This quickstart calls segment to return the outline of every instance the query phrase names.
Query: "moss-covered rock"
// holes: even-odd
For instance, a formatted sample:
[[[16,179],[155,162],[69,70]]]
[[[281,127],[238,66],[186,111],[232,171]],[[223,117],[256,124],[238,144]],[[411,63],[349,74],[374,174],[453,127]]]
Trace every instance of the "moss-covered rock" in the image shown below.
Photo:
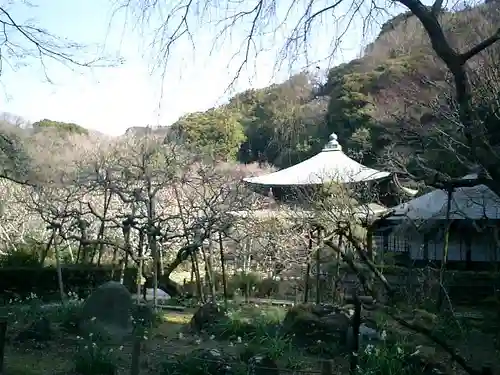
[[[347,342],[347,334],[350,324],[350,318],[343,312],[339,309],[332,306],[327,306],[308,304],[301,304],[293,307],[289,310],[283,322],[282,327],[285,334],[293,337],[299,345],[306,346],[313,346],[319,343],[330,343],[345,346]]]
[[[190,325],[191,329],[195,331],[202,331],[214,326],[222,324],[224,322],[229,320],[222,307],[213,302],[209,302],[201,306],[194,314],[191,320]]]

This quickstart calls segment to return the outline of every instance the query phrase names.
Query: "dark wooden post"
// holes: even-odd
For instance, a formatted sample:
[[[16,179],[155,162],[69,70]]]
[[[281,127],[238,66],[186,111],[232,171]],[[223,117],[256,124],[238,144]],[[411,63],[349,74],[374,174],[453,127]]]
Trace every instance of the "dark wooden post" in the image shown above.
[[[5,317],[0,317],[0,375],[4,373],[4,353],[6,340],[7,322],[7,318]]]
[[[353,300],[355,309],[352,323],[353,333],[352,347],[350,351],[350,372],[349,370],[350,375],[355,375],[357,371],[358,362],[359,342],[359,337],[361,321],[361,302],[357,295],[356,290],[353,295]]]

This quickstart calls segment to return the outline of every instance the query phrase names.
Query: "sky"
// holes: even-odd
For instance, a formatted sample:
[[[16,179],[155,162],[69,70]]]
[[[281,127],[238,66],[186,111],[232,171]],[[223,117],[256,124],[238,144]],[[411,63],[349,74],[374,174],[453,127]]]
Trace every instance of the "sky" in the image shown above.
[[[12,113],[33,122],[45,118],[58,121],[70,122],[111,135],[121,135],[128,127],[169,125],[187,113],[206,110],[227,100],[230,95],[226,90],[242,60],[242,54],[230,64],[231,58],[239,48],[251,25],[242,22],[232,29],[233,34],[213,48],[217,26],[190,20],[195,34],[195,52],[187,39],[178,42],[169,56],[166,69],[154,69],[156,47],[151,44],[153,32],[158,24],[155,14],[145,26],[133,28],[135,17],[122,11],[115,14],[116,5],[110,0],[53,0],[27,6],[21,1],[15,1],[5,8],[17,23],[33,22],[54,34],[89,46],[85,51],[91,56],[106,56],[120,59],[120,63],[114,66],[75,69],[71,70],[58,63],[45,59],[43,69],[38,59],[23,60],[21,66],[11,68],[7,65],[22,62],[11,57],[3,62],[0,93],[0,111]],[[275,69],[276,56],[291,28],[284,25],[276,35],[259,37],[260,47],[266,50],[249,63],[234,86],[233,91],[264,87],[274,82],[282,81],[305,65],[304,57],[291,68],[286,63],[280,71]],[[342,40],[342,50],[336,54],[334,59],[317,63],[322,69],[356,57],[361,52],[364,41],[360,23],[352,26]],[[324,56],[331,42],[339,32],[326,27],[311,35],[312,41],[307,56],[311,61]],[[12,32],[11,41],[27,46],[24,40]],[[276,11],[279,17],[287,9],[279,7]]]

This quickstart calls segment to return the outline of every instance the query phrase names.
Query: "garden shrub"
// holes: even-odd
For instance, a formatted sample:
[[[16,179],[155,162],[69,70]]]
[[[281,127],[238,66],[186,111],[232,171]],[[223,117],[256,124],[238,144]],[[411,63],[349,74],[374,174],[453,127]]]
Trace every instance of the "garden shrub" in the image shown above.
[[[251,272],[247,273],[241,272],[230,277],[227,282],[228,291],[231,291],[232,294],[237,291],[239,291],[239,294],[246,295],[247,291],[251,294],[256,291],[258,287],[261,282],[261,276],[257,273]]]
[[[262,307],[257,309],[255,306],[242,306],[234,309],[230,309],[226,313],[227,319],[222,320],[217,324],[211,326],[209,331],[219,338],[252,340],[258,337],[273,337],[278,335],[285,312],[284,309],[277,307]]]
[[[24,266],[20,267],[0,267],[0,297],[6,302],[13,299],[26,299],[32,294],[36,294],[41,300],[50,300],[54,298],[59,298],[59,291],[57,271],[55,267]],[[62,269],[63,280],[65,291],[74,293],[80,298],[86,298],[93,289],[106,282],[118,278],[118,272],[113,272],[113,267],[98,267],[90,265],[76,265],[72,266],[64,266]],[[136,269],[130,268],[125,271],[125,278],[124,282],[129,290],[134,291],[135,287]]]
[[[32,241],[28,241],[25,243],[20,243],[15,245],[6,250],[4,254],[0,256],[0,267],[41,267],[40,261],[41,255],[45,250],[43,244],[36,242]]]
[[[269,297],[267,298],[274,296],[279,293],[280,285],[280,281],[276,280],[272,278],[265,278],[260,281],[257,286],[257,296],[260,297]]]

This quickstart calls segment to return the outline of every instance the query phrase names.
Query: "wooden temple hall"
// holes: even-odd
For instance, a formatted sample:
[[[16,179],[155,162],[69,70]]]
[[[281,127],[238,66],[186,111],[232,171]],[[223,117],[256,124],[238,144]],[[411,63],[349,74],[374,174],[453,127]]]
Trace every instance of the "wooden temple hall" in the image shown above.
[[[335,183],[350,186],[355,190],[377,191],[377,203],[386,206],[392,206],[414,196],[418,191],[404,187],[400,182],[397,174],[373,169],[362,165],[345,154],[337,138],[337,134],[332,134],[321,152],[302,162],[285,169],[262,176],[244,178],[244,181],[252,191],[266,195],[270,194],[278,201],[301,206],[307,205],[307,198],[313,196],[327,184]],[[373,194],[364,194],[368,200],[373,200]]]
[[[461,269],[491,269],[492,266],[496,267],[500,259],[500,199],[488,186],[488,182],[473,173],[395,207],[387,211],[384,216],[375,221],[372,229],[377,234],[375,247],[385,253],[398,253],[416,264],[440,263],[444,259],[450,267],[457,267]]]
[[[308,211],[312,209],[307,198],[312,197],[326,185],[339,184],[348,190],[363,192],[377,191],[378,194],[354,193],[356,209],[354,215],[359,217],[368,230],[368,238],[377,257],[385,258],[391,253],[416,265],[445,260],[449,264],[455,263],[467,268],[487,266],[500,261],[500,199],[476,173],[465,176],[453,185],[443,186],[421,196],[417,190],[404,186],[404,180],[395,173],[376,170],[362,165],[346,155],[338,141],[336,134],[332,134],[322,151],[309,159],[288,168],[262,176],[247,177],[243,180],[252,191],[274,198],[275,204],[265,209],[265,213],[254,212],[254,216],[277,216],[282,209]]]

